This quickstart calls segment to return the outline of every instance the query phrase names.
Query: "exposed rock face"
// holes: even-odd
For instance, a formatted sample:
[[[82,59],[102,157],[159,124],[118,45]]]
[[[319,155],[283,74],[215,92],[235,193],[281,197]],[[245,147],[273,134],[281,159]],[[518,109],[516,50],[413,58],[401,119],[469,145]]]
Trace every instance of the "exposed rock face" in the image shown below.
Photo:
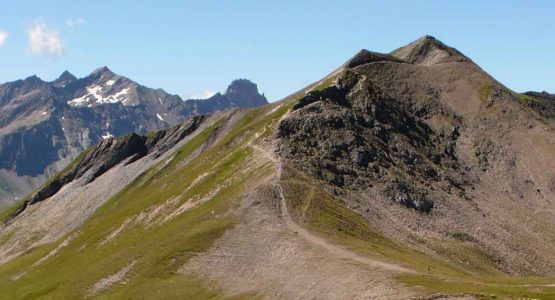
[[[542,92],[536,92],[530,91],[523,94],[532,98],[524,97],[526,96],[520,98],[524,103],[538,112],[539,114],[549,118],[551,118],[552,122],[555,122],[555,94],[551,94],[544,91]]]
[[[193,116],[190,120],[172,128],[165,130],[159,131],[150,136],[142,136],[132,133],[120,138],[111,138],[104,140],[85,152],[64,170],[42,187],[36,192],[30,196],[22,210],[27,206],[42,201],[52,196],[58,192],[60,188],[74,180],[83,176],[87,176],[83,183],[87,184],[91,182],[108,170],[125,160],[127,164],[132,162],[150,153],[154,158],[158,157],[173,147],[185,137],[195,131],[205,119],[205,116]]]
[[[184,121],[192,115],[207,114],[236,107],[252,107],[267,103],[267,99],[258,92],[255,84],[247,80],[238,80],[233,82],[224,95],[218,94],[208,99],[188,100],[184,101],[178,96],[168,94],[160,89],[150,89],[122,76],[115,74],[105,66],[94,71],[87,77],[78,79],[67,71],[51,82],[46,82],[35,76],[26,79],[0,85],[0,205],[13,201],[14,197],[23,197],[65,166],[82,151],[102,140],[134,132],[141,134],[166,128]]]
[[[242,107],[254,107],[262,105],[268,103],[264,95],[260,95],[258,91],[257,85],[250,81],[246,79],[237,79],[232,82],[228,87],[224,95],[227,97],[232,104]]]
[[[280,151],[287,159],[312,174],[334,186],[350,190],[364,190],[376,187],[389,196],[392,200],[422,212],[430,212],[438,195],[430,196],[429,186],[434,185],[446,191],[457,189],[462,193],[462,172],[456,163],[451,142],[458,136],[456,130],[449,136],[441,136],[434,133],[429,126],[410,113],[406,105],[386,95],[371,82],[355,72],[346,71],[337,80],[336,84],[322,90],[310,92],[296,103],[290,116],[281,122],[278,135],[283,141]],[[445,179],[448,173],[451,180]]]

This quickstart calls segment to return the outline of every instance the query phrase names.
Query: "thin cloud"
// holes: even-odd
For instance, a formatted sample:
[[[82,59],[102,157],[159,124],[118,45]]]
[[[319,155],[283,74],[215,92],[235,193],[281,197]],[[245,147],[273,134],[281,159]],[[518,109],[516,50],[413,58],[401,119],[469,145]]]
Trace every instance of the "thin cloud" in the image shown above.
[[[8,35],[8,33],[2,30],[0,30],[0,47],[2,47],[5,43],[7,39]]]
[[[72,27],[77,25],[81,25],[85,23],[85,20],[82,18],[78,18],[76,19],[66,19],[66,23],[65,21],[67,27]]]
[[[62,41],[59,32],[51,28],[43,21],[35,21],[34,24],[27,29],[27,33],[29,42],[29,53],[34,54],[42,55],[53,58],[58,58],[64,55],[64,49]]]
[[[191,93],[185,96],[185,99],[207,99],[217,93],[211,90],[205,90],[203,91]]]

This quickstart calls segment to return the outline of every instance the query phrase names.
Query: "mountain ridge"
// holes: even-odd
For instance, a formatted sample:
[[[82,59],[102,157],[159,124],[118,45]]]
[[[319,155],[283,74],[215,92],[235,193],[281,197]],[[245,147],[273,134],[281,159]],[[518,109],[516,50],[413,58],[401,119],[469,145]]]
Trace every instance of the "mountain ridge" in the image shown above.
[[[84,78],[77,78],[65,70],[58,78],[50,82],[44,81],[35,75],[22,80],[0,84],[0,154],[0,204],[12,202],[14,197],[21,198],[59,171],[82,151],[100,140],[133,132],[144,134],[149,131],[163,129],[180,123],[192,115],[205,114],[237,107],[238,108],[254,107],[268,102],[266,98],[258,93],[256,84],[251,82],[238,90],[241,94],[234,99],[224,95],[198,100],[182,100],[178,95],[171,95],[160,89],[151,89],[113,72],[106,66],[96,69]]]

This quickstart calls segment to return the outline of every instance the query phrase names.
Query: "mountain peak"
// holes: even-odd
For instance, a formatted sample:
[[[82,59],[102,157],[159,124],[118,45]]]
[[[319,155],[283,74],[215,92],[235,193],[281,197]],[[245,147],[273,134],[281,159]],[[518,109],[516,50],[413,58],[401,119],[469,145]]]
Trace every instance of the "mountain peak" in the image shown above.
[[[238,107],[253,107],[268,103],[267,98],[263,95],[259,94],[258,89],[256,84],[247,79],[237,79],[233,80],[226,90],[224,94],[230,101],[233,104]]]
[[[247,92],[245,91],[258,93],[257,85],[249,80],[247,79],[234,79],[227,88],[224,95],[228,95],[233,94],[239,92]]]
[[[431,40],[441,42],[434,37],[430,35],[425,35],[420,38],[418,40],[422,41],[427,40]]]
[[[53,82],[54,85],[59,87],[64,86],[69,83],[78,79],[72,74],[66,70],[55,80]]]
[[[24,81],[35,82],[43,82],[41,78],[40,78],[36,75],[31,75],[24,79]]]
[[[424,65],[428,66],[442,63],[470,61],[466,56],[456,49],[448,46],[431,35],[426,35],[401,48],[395,50],[390,54],[398,58],[414,64]]]
[[[75,79],[78,79],[75,76],[68,71],[67,70],[65,71],[59,76],[57,80]]]
[[[91,75],[100,74],[106,74],[111,75],[115,74],[106,66],[101,67],[94,70],[91,73]]]

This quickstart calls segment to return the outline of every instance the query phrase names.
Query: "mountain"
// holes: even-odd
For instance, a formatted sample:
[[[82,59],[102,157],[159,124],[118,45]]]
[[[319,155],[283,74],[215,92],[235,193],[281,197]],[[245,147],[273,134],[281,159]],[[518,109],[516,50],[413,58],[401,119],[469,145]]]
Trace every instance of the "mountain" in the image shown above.
[[[59,171],[81,152],[104,139],[133,132],[142,133],[163,129],[182,122],[192,115],[211,113],[232,108],[248,108],[268,103],[266,98],[258,93],[256,84],[244,79],[233,81],[224,94],[217,94],[208,99],[182,100],[179,96],[171,95],[160,89],[152,89],[141,85],[125,77],[115,74],[105,66],[94,71],[87,77],[78,79],[67,71],[51,82],[46,82],[35,76],[0,85],[0,205],[13,202],[14,198],[22,198]]]
[[[195,107],[194,112],[197,114],[208,114],[216,111],[220,111],[228,109],[232,107],[241,108],[251,108],[269,103],[263,94],[259,94],[257,85],[246,79],[238,79],[233,81],[227,88],[224,94],[217,93],[207,99],[202,99],[198,100],[192,99],[185,101],[190,105]]]
[[[240,109],[193,117],[174,127],[144,135],[131,134],[118,138],[109,138],[90,148],[24,201],[0,212],[0,298],[137,298],[160,299],[256,298],[379,299],[555,299],[555,205],[555,139],[553,118],[536,107],[551,104],[551,94],[515,93],[494,79],[461,52],[428,35],[387,55],[363,49],[330,75],[281,101],[250,109]]]

